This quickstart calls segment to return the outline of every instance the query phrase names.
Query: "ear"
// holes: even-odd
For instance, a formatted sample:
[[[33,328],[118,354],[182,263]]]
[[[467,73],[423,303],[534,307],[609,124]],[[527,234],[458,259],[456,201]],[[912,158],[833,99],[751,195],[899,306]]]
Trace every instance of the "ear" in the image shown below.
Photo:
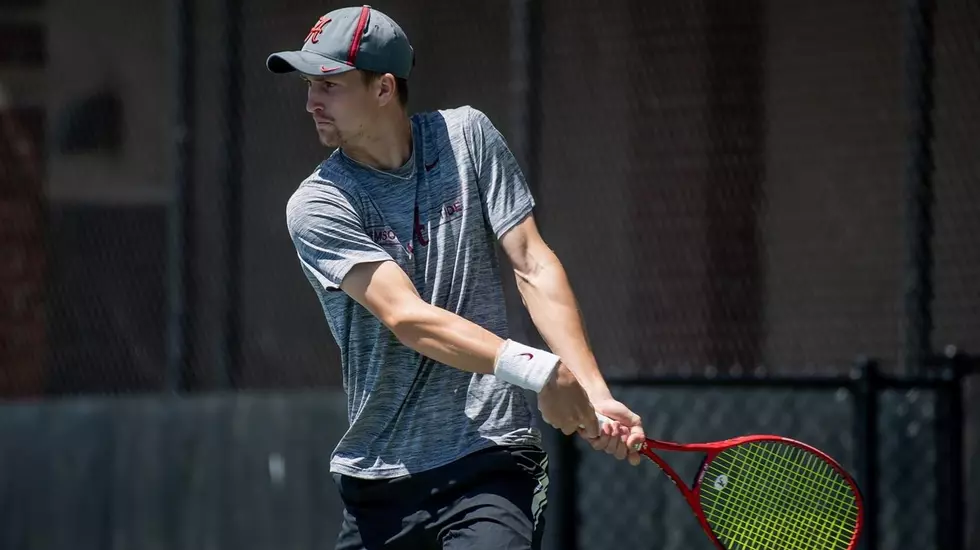
[[[378,78],[377,87],[378,85],[378,98],[380,106],[385,106],[391,102],[396,100],[397,91],[395,79],[393,75],[389,73],[385,73]]]

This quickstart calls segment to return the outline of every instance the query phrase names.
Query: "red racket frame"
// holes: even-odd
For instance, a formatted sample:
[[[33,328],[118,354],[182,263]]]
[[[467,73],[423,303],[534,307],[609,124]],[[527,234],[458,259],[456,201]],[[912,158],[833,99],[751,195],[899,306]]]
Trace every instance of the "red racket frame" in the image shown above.
[[[668,476],[682,493],[704,531],[720,550],[726,550],[712,531],[700,506],[700,489],[703,476],[707,467],[715,457],[723,451],[742,444],[764,442],[777,442],[791,445],[812,453],[822,459],[844,478],[852,489],[856,499],[858,515],[853,536],[846,550],[856,550],[863,524],[864,514],[863,502],[859,488],[851,476],[838,462],[822,451],[799,441],[781,436],[769,435],[750,435],[717,442],[693,444],[681,444],[647,438],[639,452],[657,464]],[[696,475],[693,487],[689,488],[671,466],[661,457],[652,451],[654,449],[679,452],[701,452],[707,454]]]

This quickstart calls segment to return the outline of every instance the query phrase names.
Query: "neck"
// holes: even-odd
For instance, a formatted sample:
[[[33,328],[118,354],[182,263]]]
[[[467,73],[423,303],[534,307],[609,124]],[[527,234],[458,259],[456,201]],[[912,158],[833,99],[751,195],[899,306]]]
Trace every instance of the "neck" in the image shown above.
[[[348,144],[343,147],[344,154],[353,160],[380,170],[394,170],[403,166],[411,156],[412,150],[412,129],[410,119],[403,113],[389,117],[382,117],[372,125],[370,132],[365,134],[361,142],[355,145]]]

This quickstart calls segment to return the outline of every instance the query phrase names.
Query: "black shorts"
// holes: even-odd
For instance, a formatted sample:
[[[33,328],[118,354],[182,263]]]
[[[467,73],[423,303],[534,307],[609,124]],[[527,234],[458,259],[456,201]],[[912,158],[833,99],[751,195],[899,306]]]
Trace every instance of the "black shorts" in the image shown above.
[[[388,480],[365,480],[334,474],[345,508],[343,522],[336,546],[336,550],[393,550],[402,549],[425,550],[500,549],[513,550],[540,550],[544,526],[544,511],[547,501],[547,454],[541,448],[532,446],[498,446],[466,456],[448,465],[428,471]]]

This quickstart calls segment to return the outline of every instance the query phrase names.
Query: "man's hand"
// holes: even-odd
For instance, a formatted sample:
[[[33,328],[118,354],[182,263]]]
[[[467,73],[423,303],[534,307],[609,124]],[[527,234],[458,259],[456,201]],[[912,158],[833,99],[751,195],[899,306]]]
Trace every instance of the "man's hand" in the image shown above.
[[[598,437],[592,437],[584,430],[579,430],[580,436],[587,440],[594,449],[614,455],[617,459],[622,460],[627,457],[630,464],[635,466],[640,464],[641,456],[636,450],[645,440],[646,436],[643,430],[641,418],[620,402],[610,398],[597,401],[592,403],[594,410],[610,418],[614,422],[605,424],[600,431]]]
[[[545,422],[567,435],[574,434],[577,430],[589,437],[598,437],[598,420],[593,407],[586,392],[574,375],[564,364],[560,363],[551,379],[538,394],[537,400],[539,409]]]

